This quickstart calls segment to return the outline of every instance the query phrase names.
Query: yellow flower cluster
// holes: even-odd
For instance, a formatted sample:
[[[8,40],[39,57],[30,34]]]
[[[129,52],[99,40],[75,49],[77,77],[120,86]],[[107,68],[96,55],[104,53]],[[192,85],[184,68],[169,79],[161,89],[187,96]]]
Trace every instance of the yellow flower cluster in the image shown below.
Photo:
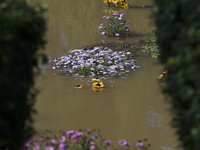
[[[120,7],[127,8],[129,7],[127,1],[125,0],[103,0],[105,4],[106,3],[109,5],[115,5]]]

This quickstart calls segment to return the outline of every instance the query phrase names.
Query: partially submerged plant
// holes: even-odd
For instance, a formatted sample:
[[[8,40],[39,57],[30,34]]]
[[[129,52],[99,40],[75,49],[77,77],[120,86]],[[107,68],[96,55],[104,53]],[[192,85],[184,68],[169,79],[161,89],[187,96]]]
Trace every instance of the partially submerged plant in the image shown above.
[[[135,68],[139,68],[139,66],[136,66],[133,58],[131,52],[121,51],[117,52],[110,49],[99,47],[94,47],[94,49],[92,50],[86,50],[80,49],[74,50],[70,50],[68,55],[57,58],[56,57],[53,61],[54,63],[52,69],[60,69],[64,72],[68,74],[71,74],[75,76],[82,75],[91,75],[92,77],[97,76],[97,77],[102,76],[114,76],[118,75],[120,76],[130,71],[131,69],[135,71]]]
[[[114,6],[119,7],[128,8],[129,7],[127,1],[125,0],[103,0],[104,2],[105,3],[110,6]]]
[[[86,130],[82,132],[81,130],[77,131],[71,130],[65,132],[59,131],[59,135],[55,135],[53,136],[49,130],[47,130],[48,136],[43,137],[37,136],[27,142],[21,150],[71,150],[114,150],[114,148],[111,141],[107,139],[102,139],[100,131],[87,129]],[[146,144],[146,140],[143,141],[145,142],[140,141],[133,143],[133,147],[137,150],[149,150],[147,149],[151,146]],[[124,149],[129,150],[131,146],[132,145],[125,140],[120,140],[118,143],[121,148]],[[97,92],[101,92],[100,89],[99,91],[95,91]]]
[[[114,12],[112,17],[108,16],[104,16],[102,17],[106,19],[110,22],[103,24],[100,24],[99,28],[102,35],[105,35],[119,38],[120,37],[128,37],[130,34],[129,26],[129,22],[127,22],[127,21],[123,19],[123,16],[127,14],[123,13],[119,14]]]

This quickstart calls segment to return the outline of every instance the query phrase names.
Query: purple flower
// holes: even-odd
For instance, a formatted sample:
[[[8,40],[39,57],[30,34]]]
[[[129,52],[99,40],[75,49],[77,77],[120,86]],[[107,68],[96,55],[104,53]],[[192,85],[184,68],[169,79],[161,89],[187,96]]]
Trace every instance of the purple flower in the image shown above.
[[[115,35],[117,36],[121,35],[117,33]]]
[[[141,147],[144,145],[143,143],[139,141],[139,142],[136,143],[136,146]]]
[[[125,25],[125,28],[128,28],[129,26],[130,25]]]
[[[106,16],[103,16],[103,18],[106,18]]]
[[[39,150],[40,149],[39,145],[35,146],[34,146],[33,150]]]
[[[122,20],[122,17],[119,17],[118,20]]]
[[[116,20],[118,17],[115,17]]]
[[[107,19],[111,18],[109,17],[109,16],[105,18]]]
[[[67,149],[68,145],[66,144],[63,143],[59,144],[59,146],[60,150],[65,150],[66,147]]]
[[[70,138],[72,139],[76,138],[80,136],[83,136],[83,133],[81,132],[75,132],[75,134]]]
[[[94,145],[96,143],[92,141],[91,140],[90,145]]]
[[[106,32],[102,32],[102,35],[106,34],[104,33]]]
[[[50,146],[48,146],[48,148],[47,146],[45,150],[54,150],[54,147]]]
[[[93,144],[90,148],[90,150],[94,150],[95,148],[95,146]]]
[[[126,23],[131,23],[129,21]]]
[[[114,13],[112,14],[114,15],[118,15],[120,14]]]
[[[51,143],[53,144],[57,144],[57,143],[54,138],[53,140],[52,138]]]
[[[65,142],[66,139],[65,136],[62,136],[61,139],[58,140],[62,143]]]
[[[98,28],[101,29],[103,27],[101,26]]]
[[[65,133],[68,135],[70,135],[74,134],[74,130],[70,130]]]
[[[104,143],[108,145],[112,145],[111,141],[107,140],[105,140]]]
[[[121,140],[117,143],[121,146],[123,146],[127,145],[127,144],[126,140]]]

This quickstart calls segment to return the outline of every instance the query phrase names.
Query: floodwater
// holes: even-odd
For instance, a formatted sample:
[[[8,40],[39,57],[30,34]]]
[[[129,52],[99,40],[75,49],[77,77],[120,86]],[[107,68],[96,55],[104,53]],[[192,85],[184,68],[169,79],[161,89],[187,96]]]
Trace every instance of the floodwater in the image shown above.
[[[93,93],[91,85],[86,82],[88,78],[83,78],[84,82],[75,79],[74,77],[60,74],[59,70],[52,70],[50,64],[44,65],[40,65],[42,72],[40,76],[36,78],[36,87],[40,90],[35,107],[38,113],[34,116],[35,122],[34,126],[38,133],[43,134],[45,129],[49,129],[56,134],[58,129],[66,130],[91,129],[101,129],[102,137],[111,140],[114,145],[118,145],[118,140],[125,139],[130,143],[147,138],[149,143],[152,145],[151,150],[175,150],[177,144],[173,129],[169,126],[170,114],[168,110],[169,105],[164,102],[165,97],[162,93],[157,81],[159,74],[163,72],[163,67],[159,64],[158,60],[150,57],[144,54],[139,53],[135,59],[138,60],[139,69],[130,72],[123,79],[118,77],[110,79],[119,87],[115,88],[110,87],[111,83],[109,79],[102,82],[106,85],[102,93]],[[92,45],[102,41],[115,41],[116,39],[106,37],[101,35],[98,28],[100,24],[106,22],[102,17],[112,12],[112,10],[107,9],[102,0],[34,0],[29,3],[34,4],[39,3],[48,7],[48,10],[45,15],[48,21],[48,30],[46,36],[47,42],[45,53],[50,59],[64,55],[71,49],[78,49],[87,45]],[[154,27],[152,18],[150,18],[153,8],[138,9],[129,9],[124,11],[126,14],[125,18],[130,22],[130,30],[135,34],[129,38],[119,39],[124,42],[133,42],[140,37],[143,39],[148,38],[150,29]],[[149,0],[128,0],[129,5],[153,5],[153,1]],[[80,89],[72,88],[78,84],[83,84],[84,88]]]

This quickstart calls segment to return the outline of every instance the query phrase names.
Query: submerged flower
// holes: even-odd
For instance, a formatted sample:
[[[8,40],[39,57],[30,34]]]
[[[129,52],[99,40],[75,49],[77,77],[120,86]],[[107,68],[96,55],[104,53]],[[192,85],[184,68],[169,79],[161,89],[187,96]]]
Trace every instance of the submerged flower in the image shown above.
[[[54,147],[50,146],[48,146],[48,148],[47,146],[45,150],[54,150]]]
[[[93,78],[92,81],[100,81],[100,79],[98,78]]]
[[[102,88],[104,87],[104,84],[102,82],[98,83],[99,82],[94,82],[93,85],[93,87]]]
[[[66,139],[65,136],[63,136],[58,140],[62,143],[65,142]]]
[[[144,145],[141,141],[138,141],[136,144],[136,146],[141,147]]]
[[[68,135],[70,135],[74,134],[74,130],[70,130],[65,133]]]
[[[83,86],[81,85],[78,85],[74,86],[74,88],[83,88]]]
[[[94,150],[95,148],[95,146],[93,144],[90,148],[90,150]]]
[[[59,144],[59,146],[60,150],[64,150],[69,146],[66,144],[63,143]]]
[[[107,140],[105,140],[104,143],[108,145],[112,145],[111,141]]]
[[[117,143],[121,146],[123,146],[127,145],[127,144],[126,140],[121,140]]]

